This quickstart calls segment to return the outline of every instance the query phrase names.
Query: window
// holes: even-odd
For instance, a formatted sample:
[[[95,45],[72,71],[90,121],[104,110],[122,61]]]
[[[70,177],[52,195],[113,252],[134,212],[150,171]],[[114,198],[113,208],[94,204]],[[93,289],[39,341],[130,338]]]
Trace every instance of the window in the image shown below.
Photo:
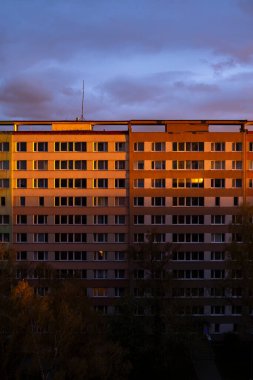
[[[17,224],[27,224],[27,215],[17,215]]]
[[[124,261],[125,259],[125,252],[123,251],[115,251],[114,256],[115,261]]]
[[[204,278],[204,270],[173,270],[173,277],[177,279],[193,279]]]
[[[124,233],[115,233],[115,242],[118,243],[125,243],[126,238],[126,234]]]
[[[225,188],[225,179],[221,178],[217,178],[215,179],[211,179],[211,187],[214,188]]]
[[[9,142],[0,142],[0,152],[9,152]]]
[[[55,188],[86,188],[87,181],[86,178],[74,178],[76,179],[68,178],[57,178],[53,181],[55,181]]]
[[[225,255],[224,251],[212,251],[211,254],[211,260],[218,261],[223,261],[225,259]]]
[[[215,206],[220,206],[220,197],[215,197]]]
[[[143,233],[134,233],[134,242],[137,243],[144,243],[145,239],[145,234]]]
[[[174,252],[172,257],[174,261],[203,261],[204,259],[204,252],[202,251],[192,251],[180,252],[176,251]]]
[[[134,187],[137,188],[144,188],[144,179],[134,179]]]
[[[48,188],[48,179],[42,178],[35,178],[34,181],[34,188]]]
[[[108,170],[108,161],[106,160],[97,160],[99,161],[94,161],[94,169],[97,170]]]
[[[97,178],[99,179],[95,179],[94,178],[93,183],[94,188],[108,188],[108,179],[102,178]]]
[[[93,220],[94,220],[94,224],[102,224],[100,225],[108,224],[108,215],[94,215]]]
[[[175,242],[181,242],[196,243],[200,243],[204,242],[204,233],[173,233],[172,236],[172,241]]]
[[[234,205],[234,206],[238,206],[239,204],[239,198],[238,197],[234,197],[234,203],[233,201]]]
[[[56,233],[55,236],[55,242],[60,243],[86,243],[87,239],[87,237],[86,233]]]
[[[23,243],[27,242],[27,233],[17,233],[16,238],[17,243]]]
[[[86,152],[87,148],[86,142],[74,142],[74,151],[79,152]],[[70,142],[69,144],[71,144]]]
[[[94,197],[93,200],[93,205],[96,206],[100,207],[104,207],[108,206],[108,197]]]
[[[211,224],[225,224],[225,215],[211,215]]]
[[[1,206],[5,206],[6,205],[6,201],[5,197],[0,197],[0,204]]]
[[[107,297],[108,289],[106,288],[92,288],[92,297]]]
[[[7,160],[4,160],[0,161],[0,170],[9,170],[9,161]]]
[[[126,179],[121,178],[119,179],[115,179],[115,188],[125,188],[126,186]]]
[[[180,224],[184,225],[191,224],[204,224],[204,215],[172,215],[172,224]]]
[[[5,243],[10,242],[10,237],[9,233],[0,233],[0,243]]]
[[[33,241],[39,243],[47,243],[48,241],[48,233],[36,233],[35,232]]]
[[[126,143],[124,142],[116,142],[115,145],[115,151],[118,152],[125,152],[126,150]]]
[[[125,277],[125,270],[121,269],[117,269],[116,271],[115,269],[115,278],[118,279],[124,279]]]
[[[114,202],[115,206],[124,206],[124,207],[128,205],[128,198],[126,197],[115,197],[115,201]]]
[[[9,215],[0,215],[0,223],[1,225],[5,225],[9,224],[10,220],[10,219]]]
[[[27,260],[27,252],[25,251],[19,251],[21,252],[17,252],[16,257],[17,261],[21,261],[25,260],[23,261]]]
[[[165,161],[152,161],[151,164],[152,169],[155,170],[153,169],[158,170],[164,170],[166,166]]]
[[[242,162],[241,160],[239,161],[232,161],[232,169],[235,170],[242,170]]]
[[[21,179],[17,179],[17,188],[27,188],[27,179],[23,178]]]
[[[144,215],[134,215],[134,224],[144,224]]]
[[[222,313],[222,316],[225,312],[225,308],[224,305],[211,305],[211,314],[214,315],[212,314],[217,315],[221,315]]]
[[[134,170],[144,170],[144,161],[142,160],[138,160],[140,161],[135,161],[134,164]]]
[[[44,197],[40,196],[39,199],[39,206],[44,206]]]
[[[48,259],[48,252],[44,251],[36,251],[38,252],[34,252],[33,259],[35,261],[47,261]]]
[[[156,142],[152,143],[152,151],[158,152],[165,151],[165,142]]]
[[[87,222],[87,216],[85,215],[55,215],[55,224],[62,224],[60,225],[68,224],[72,225],[74,224],[79,225],[77,224],[85,225]]]
[[[74,161],[74,169],[77,170],[86,170],[87,168],[87,161],[85,160],[78,160]]]
[[[173,197],[173,206],[188,206],[193,207],[200,206],[204,206],[204,197]]]
[[[213,160],[215,161],[211,161],[211,169],[214,170],[224,170],[225,168],[225,163],[224,159],[223,161],[217,160]]]
[[[48,161],[46,160],[38,160],[34,161],[34,170],[48,170]]]
[[[175,151],[204,151],[204,142],[173,142],[172,146],[172,150]]]
[[[123,160],[119,160],[115,161],[115,169],[118,170],[125,170],[126,168],[126,162]]]
[[[1,180],[0,178],[0,188],[9,188],[9,179],[2,178]]]
[[[55,163],[55,170],[73,170],[73,160],[56,160]]]
[[[33,220],[34,224],[47,224],[47,220],[48,216],[46,215],[34,215]]]
[[[165,180],[164,178],[162,179],[152,179],[152,187],[155,188],[165,188]]]
[[[108,150],[108,143],[106,142],[95,142],[94,145],[94,151],[97,152],[107,152]]]
[[[47,152],[48,150],[48,142],[35,142],[34,145],[34,151],[37,152]]]
[[[204,186],[204,179],[202,178],[173,178],[172,183],[172,187],[175,188],[186,188],[184,187],[191,188],[203,188]]]
[[[225,151],[225,142],[213,142],[215,143],[211,143],[211,151],[212,151],[216,152]]]
[[[235,188],[241,188],[242,186],[242,179],[238,179],[239,178],[235,179],[232,179],[232,187]]]
[[[211,269],[211,277],[212,279],[216,279],[225,278],[225,270],[223,269]]]
[[[151,218],[151,224],[160,225],[166,224],[165,223],[165,215],[152,215]]]
[[[204,169],[204,161],[202,160],[194,160],[178,161],[174,160],[173,162],[172,160],[172,169],[177,170],[185,170],[183,169],[190,170],[199,170]]]
[[[81,152],[85,152],[86,150],[86,142],[56,142],[55,145],[55,151],[68,152],[74,152],[72,151]]]
[[[106,251],[100,250],[101,251],[94,252],[93,256],[93,260],[96,261],[106,261],[107,259],[108,253]]]
[[[106,233],[93,233],[93,242],[96,243],[104,243],[108,241],[108,234]]]
[[[27,150],[27,143],[25,142],[17,142],[16,147],[17,152],[26,152]]]
[[[232,144],[232,151],[238,151],[236,152],[241,151],[242,151],[242,143],[240,142],[235,142],[233,143]]]
[[[154,233],[153,236],[153,243],[164,243],[166,240],[166,234],[164,233]]]
[[[214,243],[224,243],[225,241],[225,233],[212,233],[211,236],[211,242]]]
[[[124,297],[125,293],[125,288],[119,287],[120,288],[116,287],[118,288],[114,288],[114,296],[117,297]]]
[[[87,259],[87,255],[86,251],[56,251],[55,254],[55,260],[58,261],[86,261]]]
[[[97,269],[93,271],[93,275],[94,279],[106,279],[108,275],[108,271],[103,269]]]
[[[151,202],[152,206],[165,206],[165,197],[152,197]]]
[[[18,160],[16,163],[16,169],[19,170],[26,170],[27,168],[27,161],[23,160]]]
[[[135,142],[134,145],[134,151],[139,152],[143,152],[144,150],[144,142]]]
[[[115,224],[117,224],[124,225],[126,221],[126,219],[125,215],[115,215]]]
[[[20,199],[20,206],[26,206],[26,198],[23,196],[21,196]]]

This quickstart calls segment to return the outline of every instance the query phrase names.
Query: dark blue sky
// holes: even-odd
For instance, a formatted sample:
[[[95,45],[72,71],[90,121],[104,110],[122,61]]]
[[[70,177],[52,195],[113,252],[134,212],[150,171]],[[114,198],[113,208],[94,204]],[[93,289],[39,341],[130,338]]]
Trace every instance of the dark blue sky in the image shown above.
[[[185,119],[190,118],[253,119],[253,0],[1,0],[0,46],[0,119],[74,119],[81,115],[82,80],[85,84],[85,119]]]

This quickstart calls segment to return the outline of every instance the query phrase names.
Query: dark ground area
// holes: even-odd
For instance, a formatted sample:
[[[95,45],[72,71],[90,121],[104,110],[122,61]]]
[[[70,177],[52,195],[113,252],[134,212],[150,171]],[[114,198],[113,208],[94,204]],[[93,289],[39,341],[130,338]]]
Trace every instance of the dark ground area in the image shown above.
[[[212,345],[216,360],[216,364],[218,368],[223,380],[249,380],[253,379],[253,362],[252,364],[253,343],[243,343],[239,341],[237,337],[232,335],[230,337],[229,335],[225,337],[224,342],[220,343],[212,343]]]

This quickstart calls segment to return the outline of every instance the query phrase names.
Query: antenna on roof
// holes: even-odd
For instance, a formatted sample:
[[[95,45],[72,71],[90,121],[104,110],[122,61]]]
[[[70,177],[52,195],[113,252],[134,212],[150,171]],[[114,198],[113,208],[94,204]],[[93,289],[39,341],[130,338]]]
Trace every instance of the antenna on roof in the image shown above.
[[[81,120],[84,120],[84,80],[83,80],[82,95],[82,107]]]

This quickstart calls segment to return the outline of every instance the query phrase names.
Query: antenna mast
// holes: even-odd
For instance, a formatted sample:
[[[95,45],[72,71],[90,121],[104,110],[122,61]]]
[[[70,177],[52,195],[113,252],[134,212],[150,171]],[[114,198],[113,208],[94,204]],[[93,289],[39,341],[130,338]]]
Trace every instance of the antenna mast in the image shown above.
[[[82,95],[82,107],[81,120],[84,120],[84,80],[83,80]]]

